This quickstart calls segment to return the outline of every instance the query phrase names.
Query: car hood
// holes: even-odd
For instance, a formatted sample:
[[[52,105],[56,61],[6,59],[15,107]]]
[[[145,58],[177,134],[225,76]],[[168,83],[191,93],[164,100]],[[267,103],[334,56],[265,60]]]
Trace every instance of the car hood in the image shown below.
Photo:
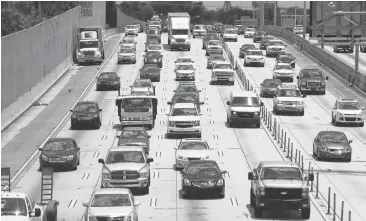
[[[293,59],[287,58],[282,58],[277,61],[280,63],[290,63],[294,61]]]
[[[119,55],[124,56],[133,56],[136,54],[132,53],[119,53]]]
[[[120,146],[124,145],[125,144],[138,144],[144,146],[142,145],[147,145],[148,147],[149,143],[149,139],[139,139],[136,138],[132,139],[119,139],[118,144]]]
[[[287,70],[282,69],[278,70],[275,70],[274,73],[283,73],[290,74],[295,73],[291,70]]]
[[[253,58],[257,59],[264,58],[264,56],[258,55],[247,55],[247,58]]]
[[[235,72],[231,69],[214,69],[211,71],[216,72],[224,72],[233,73]]]
[[[305,182],[304,181],[296,180],[261,180],[261,182],[265,188],[288,188],[293,189],[302,188],[305,186]]]
[[[231,107],[231,111],[238,112],[260,112],[260,107]]]
[[[4,215],[4,217],[2,214],[1,219],[3,221],[28,221],[33,219],[30,219],[26,216],[15,216],[7,215],[9,216]]]
[[[224,33],[224,36],[237,36],[237,34],[231,33]]]
[[[222,175],[220,174],[209,175],[201,174],[186,174],[182,177],[185,179],[187,179],[192,182],[197,181],[195,182],[200,181],[210,181],[214,182],[220,179],[221,177],[222,179]]]
[[[210,151],[208,150],[178,150],[177,152],[177,156],[178,155],[186,157],[192,157],[203,158],[210,155]]]
[[[175,72],[180,73],[194,73],[194,70],[178,70]]]
[[[337,112],[339,113],[346,114],[360,114],[364,111],[360,110],[339,110],[338,108]]]
[[[150,89],[150,87],[132,87],[131,89],[132,91],[141,92],[148,92]]]
[[[256,32],[249,31],[244,32],[247,34],[254,34]]]
[[[280,101],[294,101],[298,102],[303,101],[303,98],[301,97],[278,97],[276,98]]]
[[[218,45],[208,45],[208,48],[211,49],[222,49],[222,46]]]
[[[42,151],[42,155],[49,157],[66,157],[74,154],[74,152],[72,151]]]
[[[324,147],[332,149],[343,150],[345,148],[350,148],[350,145],[347,143],[336,143],[326,142],[322,142],[321,141],[320,146],[324,146]]]
[[[108,168],[112,171],[121,170],[131,170],[140,171],[145,165],[145,163],[115,163],[113,164],[107,164]]]
[[[269,49],[273,49],[278,48],[283,49],[286,47],[282,46],[270,46],[270,44],[267,48]]]
[[[133,207],[123,207],[119,206],[121,207],[90,207],[89,210],[91,216],[95,216],[110,217],[128,216],[129,215],[133,212]]]
[[[169,116],[169,121],[198,121],[200,120],[200,116]]]

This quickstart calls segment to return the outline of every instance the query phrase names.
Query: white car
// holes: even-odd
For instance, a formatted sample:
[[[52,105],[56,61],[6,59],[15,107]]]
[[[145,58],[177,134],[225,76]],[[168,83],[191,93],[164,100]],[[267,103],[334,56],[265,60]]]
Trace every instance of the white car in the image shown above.
[[[197,70],[193,67],[192,63],[177,63],[175,69],[176,76],[176,80],[195,80],[195,70]]]
[[[139,30],[140,29],[138,25],[127,25],[125,28],[125,36],[131,35],[138,36]]]
[[[191,159],[192,160],[209,160],[210,158],[211,151],[214,148],[210,148],[207,142],[207,141],[198,138],[189,138],[187,139],[182,139],[179,144],[179,145],[176,149],[175,147],[176,153],[175,152],[176,161],[175,168],[180,169],[185,168],[185,167]]]
[[[174,62],[177,64],[190,64],[194,63],[194,62],[191,57],[178,57],[176,61]]]
[[[266,48],[266,55],[267,57],[272,56],[277,56],[279,54],[284,53],[286,45],[283,41],[279,40],[271,40],[268,42],[268,46]]]
[[[172,107],[168,115],[167,136],[169,139],[173,135],[192,135],[201,138],[202,134],[201,121],[201,115],[197,109],[196,105],[193,103],[175,103]]]
[[[332,123],[336,126],[342,123],[347,124],[354,124],[358,125],[362,128],[364,126],[365,116],[363,112],[364,109],[357,100],[353,99],[338,99],[333,107],[332,114]]]
[[[236,29],[232,28],[228,29],[225,29],[223,35],[223,39],[226,41],[232,41],[237,42],[238,35]]]
[[[127,49],[121,48],[117,55],[118,59],[118,64],[123,63],[127,63],[127,62],[131,63],[136,64],[136,51],[135,51],[132,49]]]
[[[162,45],[152,44],[147,47],[147,52],[151,51],[155,51],[160,53],[161,54],[163,53],[163,49]]]
[[[136,52],[136,45],[137,43],[133,37],[124,37],[122,41],[120,42],[121,46],[122,49],[122,47],[126,47],[133,48]]]
[[[253,37],[256,31],[256,29],[254,28],[247,28],[244,33],[244,37],[246,38],[250,38]]]
[[[223,54],[223,48],[220,40],[209,40],[209,41],[206,47],[206,56],[208,56],[212,54]]]
[[[275,95],[273,99],[273,112],[274,114],[278,114],[281,112],[299,113],[302,116],[304,116],[305,107],[304,104],[304,99],[302,98],[306,97],[306,95],[302,95],[301,92],[296,85],[285,85],[283,84],[278,86]]]
[[[257,50],[249,49],[245,55],[244,58],[244,66],[250,66],[248,65],[258,64],[262,67],[266,66],[265,65],[265,57],[262,51],[261,50]]]
[[[207,31],[204,25],[194,25],[193,32],[192,34],[193,36],[194,39],[196,36],[205,36],[207,33]]]
[[[82,203],[83,207],[87,207],[87,211],[85,216],[85,221],[115,220],[138,221],[138,206],[142,203],[135,200],[131,190],[124,188],[112,188],[110,189],[98,189],[92,194],[91,198],[90,203]]]
[[[295,77],[295,73],[293,68],[292,67],[290,63],[277,63],[274,68],[273,71],[273,79],[280,79],[282,83],[283,82],[287,81],[289,82],[293,82]]]
[[[227,61],[223,62],[218,62],[214,63],[211,74],[211,84],[215,84],[219,82],[228,82],[231,84],[229,85],[234,85],[235,80],[234,79],[234,71],[231,63]]]
[[[293,33],[296,34],[303,34],[304,30],[303,27],[296,27],[293,29]]]

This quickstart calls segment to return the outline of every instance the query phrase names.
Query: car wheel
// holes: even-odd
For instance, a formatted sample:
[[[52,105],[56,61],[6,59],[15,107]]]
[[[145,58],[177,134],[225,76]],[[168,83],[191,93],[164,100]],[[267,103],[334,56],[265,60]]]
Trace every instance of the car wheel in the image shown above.
[[[320,152],[318,148],[316,155],[318,161],[322,161],[322,157],[320,156]]]
[[[304,219],[309,219],[310,217],[310,207],[306,208],[301,209],[301,217]]]
[[[334,126],[339,126],[339,124],[335,118],[334,121]]]
[[[334,124],[335,124],[335,120],[333,116],[333,114],[331,118],[331,123]]]
[[[360,122],[360,127],[364,127],[364,122],[362,122],[361,124]]]
[[[100,89],[97,85],[96,87],[96,91],[99,91]]]
[[[277,109],[274,105],[273,108],[272,113],[275,115],[279,114],[278,113]]]
[[[152,124],[148,125],[147,128],[148,130],[152,130],[153,126]]]
[[[77,169],[77,163],[74,163],[76,164],[72,167],[72,171],[76,171]]]
[[[255,201],[255,197],[252,189],[250,189],[250,203],[251,207],[254,207],[256,205]]]
[[[256,126],[256,128],[260,128],[260,123],[257,123]]]
[[[232,126],[232,122],[230,121],[228,115],[227,117],[227,123],[229,128],[233,127]]]
[[[80,165],[80,156],[77,163],[77,165]]]
[[[300,111],[300,116],[304,116],[304,111],[302,111],[301,113]]]
[[[225,189],[223,188],[219,196],[220,199],[224,199],[225,197]]]
[[[71,123],[71,125],[70,129],[73,130],[76,128],[76,124],[75,123]]]
[[[202,133],[199,133],[197,136],[197,138],[202,138]]]
[[[265,65],[264,62],[261,66],[262,67],[266,66]],[[293,80],[292,81],[293,83]]]
[[[350,157],[346,159],[346,162],[351,162],[352,161],[351,157]]]
[[[254,206],[254,215],[256,218],[260,218],[263,217],[263,208],[256,206]]]
[[[142,192],[144,195],[148,195],[149,193],[149,185],[145,186],[147,187],[143,187]]]

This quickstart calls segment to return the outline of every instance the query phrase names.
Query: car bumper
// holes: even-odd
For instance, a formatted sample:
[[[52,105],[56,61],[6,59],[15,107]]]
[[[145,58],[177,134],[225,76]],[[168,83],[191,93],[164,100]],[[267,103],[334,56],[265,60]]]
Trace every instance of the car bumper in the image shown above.
[[[278,111],[291,112],[303,112],[304,110],[304,106],[291,106],[281,105],[277,105],[277,109]]]
[[[207,54],[210,54],[208,55],[213,54],[223,54],[223,50],[221,49],[222,50],[218,49],[214,50],[210,49],[212,50],[207,50]]]
[[[138,32],[126,32],[125,35],[138,35]]]
[[[255,61],[251,60],[247,60],[246,63],[249,64],[264,64],[265,62],[265,60],[261,60]]]
[[[149,61],[144,61],[144,64],[152,64],[161,65],[162,63],[162,61],[155,62]]]
[[[339,123],[350,124],[355,123],[359,124],[357,123],[360,123],[364,122],[364,119],[360,117],[338,117],[338,115],[336,121]]]
[[[234,123],[251,124],[255,124],[260,123],[260,117],[258,116],[259,117],[246,118],[235,116],[231,115],[233,116],[230,116],[230,122]]]
[[[201,134],[202,130],[202,128],[200,126],[184,128],[172,127],[169,126],[167,129],[167,134],[178,135],[186,135],[184,134],[196,135]]]
[[[97,125],[99,123],[99,119],[95,118],[91,118],[93,119],[71,119],[71,124],[78,125],[82,124],[83,125]]]
[[[176,77],[176,79],[181,80],[194,80],[195,79],[195,75],[194,74],[190,75],[185,75],[177,74]]]
[[[189,194],[198,194],[196,193],[205,194],[224,194],[225,192],[225,187],[223,186],[204,187],[197,187],[192,185],[190,186],[185,186],[185,184],[182,188],[183,191]]]
[[[190,43],[171,43],[170,47],[173,49],[190,49],[191,47]]]
[[[121,120],[121,125],[125,126],[134,125],[138,126],[141,125],[151,125],[153,124],[153,120],[141,120],[137,121],[123,120],[122,122]]]
[[[309,208],[310,206],[310,202],[309,198],[299,199],[291,199],[287,200],[281,199],[269,199],[264,196],[257,196],[256,203],[257,206],[259,207],[273,209],[287,210],[291,210],[293,209],[295,210],[305,208]]]
[[[40,161],[40,165],[41,167],[45,167],[62,168],[70,168],[74,167],[77,163],[75,159],[71,160],[70,160],[63,162],[52,162],[41,160]]]
[[[103,180],[103,178],[101,182],[102,187],[107,188],[143,188],[147,186],[148,184],[148,177],[144,177],[146,178],[140,178],[131,180],[113,179],[107,179]]]
[[[216,77],[211,77],[211,81],[214,82],[234,82],[234,76],[229,77],[225,76],[214,76]]]
[[[274,75],[273,78],[276,79],[280,79],[282,81],[292,81],[294,80],[294,76],[292,75]]]
[[[321,87],[305,87],[301,86],[300,89],[301,91],[316,92],[318,91],[323,92],[325,91],[325,86]]]
[[[102,57],[81,57],[83,58],[78,58],[78,62],[80,63],[81,62],[86,62],[84,63],[89,62],[101,62],[103,61]]]
[[[227,36],[223,36],[223,39],[226,40],[235,40],[233,41],[237,40],[237,37]]]
[[[339,151],[330,152],[322,150],[319,150],[319,155],[321,156],[318,156],[322,158],[335,159],[350,159],[352,154],[352,152],[351,151],[347,152]]]
[[[136,57],[118,57],[118,62],[135,62],[136,61]]]

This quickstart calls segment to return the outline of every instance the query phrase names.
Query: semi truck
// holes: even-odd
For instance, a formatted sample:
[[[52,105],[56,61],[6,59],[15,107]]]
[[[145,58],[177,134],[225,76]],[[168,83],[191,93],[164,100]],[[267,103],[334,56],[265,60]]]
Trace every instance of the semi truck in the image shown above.
[[[190,36],[191,36],[190,29],[190,15],[187,13],[168,13],[168,22],[169,26],[168,33],[168,45],[170,46],[171,50],[182,49],[187,49],[189,52],[191,47]]]
[[[93,27],[89,27],[79,28],[77,30],[77,36],[76,55],[78,64],[85,63],[102,63],[105,57],[104,50],[104,44],[102,30],[102,26],[97,26]]]

